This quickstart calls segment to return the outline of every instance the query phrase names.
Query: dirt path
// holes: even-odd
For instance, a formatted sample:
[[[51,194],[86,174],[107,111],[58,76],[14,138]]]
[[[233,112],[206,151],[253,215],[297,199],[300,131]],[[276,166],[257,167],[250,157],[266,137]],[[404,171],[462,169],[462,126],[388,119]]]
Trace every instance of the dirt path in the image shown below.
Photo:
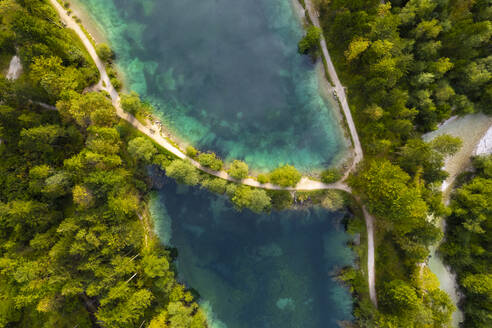
[[[346,97],[345,90],[339,79],[327,48],[326,41],[322,32],[320,42],[323,55],[327,64],[328,73],[334,84],[334,92],[337,97],[346,120],[353,143],[354,151],[354,160],[352,166],[348,171],[348,173],[354,170],[356,165],[363,159],[363,153],[357,131],[351,113]],[[306,10],[313,24],[317,27],[322,30],[317,13],[315,10],[311,0],[305,0]]]
[[[361,145],[346,97],[345,90],[339,79],[327,48],[326,41],[322,32],[320,43],[323,55],[327,64],[328,73],[334,85],[334,91],[339,101],[349,129],[352,138],[354,150],[354,160],[351,167],[345,174],[344,179],[355,169],[357,164],[363,159],[363,153]],[[374,246],[374,217],[370,215],[366,208],[362,205],[363,212],[366,224],[368,240],[368,261],[367,265],[368,269],[368,281],[370,297],[373,304],[377,307],[377,298],[375,286],[375,269]],[[311,0],[304,0],[306,6],[306,10],[313,24],[317,27],[322,30],[317,13]]]

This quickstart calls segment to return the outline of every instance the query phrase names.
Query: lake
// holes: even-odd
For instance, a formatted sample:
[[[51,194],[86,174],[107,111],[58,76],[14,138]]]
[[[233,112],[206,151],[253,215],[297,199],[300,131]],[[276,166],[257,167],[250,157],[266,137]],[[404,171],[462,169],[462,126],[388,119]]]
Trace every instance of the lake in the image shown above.
[[[297,42],[302,38],[303,29],[292,2],[285,0],[78,0],[85,10],[84,21],[92,20],[91,32],[108,39],[117,56],[117,64],[124,74],[128,89],[136,91],[156,108],[156,113],[178,139],[202,150],[213,150],[226,159],[243,159],[256,171],[265,171],[289,162],[305,172],[340,163],[349,147],[341,129],[335,103],[323,82],[322,70],[307,57],[297,54]],[[347,245],[350,239],[341,222],[345,211],[333,212],[316,208],[300,211],[285,211],[259,215],[246,210],[238,213],[226,198],[200,189],[178,185],[166,178],[164,187],[154,194],[150,204],[156,231],[164,245],[176,248],[178,252],[177,266],[178,278],[200,295],[199,303],[206,310],[211,328],[336,328],[339,321],[352,320],[352,299],[349,291],[333,279],[337,270],[354,262],[354,255]]]
[[[314,208],[307,210],[274,212],[270,214],[258,215],[246,210],[238,213],[226,198],[194,187],[179,186],[168,179],[162,190],[154,194],[151,203],[151,210],[156,226],[156,231],[164,244],[174,246],[178,251],[177,269],[179,280],[196,290],[201,296],[200,303],[207,310],[212,328],[336,328],[338,321],[351,320],[352,298],[348,290],[332,278],[337,269],[354,263],[354,254],[346,244],[350,239],[341,222],[345,212],[335,212]]]
[[[297,44],[304,34],[302,25],[292,0],[78,0],[96,23],[96,29],[108,39],[117,56],[117,63],[124,74],[128,89],[136,91],[156,108],[156,113],[175,136],[184,143],[190,143],[200,150],[215,152],[226,160],[243,159],[256,171],[270,170],[281,164],[291,164],[303,171],[317,170],[323,167],[339,164],[347,154],[348,141],[344,138],[336,103],[327,88],[320,64],[316,66],[309,57],[297,54]]]

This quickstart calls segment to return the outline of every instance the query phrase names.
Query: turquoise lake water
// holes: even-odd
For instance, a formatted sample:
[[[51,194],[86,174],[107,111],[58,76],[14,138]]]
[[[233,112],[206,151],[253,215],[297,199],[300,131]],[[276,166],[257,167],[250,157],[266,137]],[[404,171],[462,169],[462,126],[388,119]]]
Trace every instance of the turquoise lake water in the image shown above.
[[[255,170],[270,170],[281,164],[292,164],[305,171],[333,165],[344,157],[347,145],[330,99],[323,97],[317,72],[309,57],[297,54],[297,42],[302,38],[303,28],[290,0],[79,0],[108,39],[117,55],[117,63],[125,74],[129,89],[136,91],[155,106],[165,125],[181,140],[191,143],[200,149],[214,151],[226,159],[243,159]]]
[[[178,249],[177,267],[179,279],[196,290],[201,296],[200,303],[206,310],[214,328],[336,328],[338,321],[351,320],[352,300],[348,290],[333,280],[332,273],[338,268],[352,264],[354,255],[346,245],[349,238],[340,222],[344,213],[317,209],[277,212],[267,215],[256,215],[249,211],[236,212],[226,198],[195,188],[178,186],[169,180],[160,192],[155,194],[151,203],[151,212],[156,221],[156,230],[163,242]]]
[[[301,24],[295,18],[291,0],[79,0],[110,42],[118,57],[117,63],[124,72],[130,89],[138,92],[155,106],[166,124],[180,138],[204,150],[214,150],[226,159],[237,158],[244,159],[256,170],[269,170],[283,163],[291,163],[304,170],[316,169],[334,163],[342,157],[347,147],[329,101],[321,96],[315,67],[308,58],[297,54],[297,42],[302,36]],[[180,186],[165,177],[164,188],[155,193],[150,205],[157,232],[164,245],[174,247],[178,250],[177,270],[179,279],[200,294],[200,304],[207,312],[212,328],[336,328],[339,321],[352,320],[352,299],[347,289],[333,279],[333,274],[340,268],[352,264],[354,256],[347,244],[349,238],[340,222],[345,213],[314,209],[302,211],[286,211],[260,215],[247,211],[237,212],[226,198],[195,188]]]

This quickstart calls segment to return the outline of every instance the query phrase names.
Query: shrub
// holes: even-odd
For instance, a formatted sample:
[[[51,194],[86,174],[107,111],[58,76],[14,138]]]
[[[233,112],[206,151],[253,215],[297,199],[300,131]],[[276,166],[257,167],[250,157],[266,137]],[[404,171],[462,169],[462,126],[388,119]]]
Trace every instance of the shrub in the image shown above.
[[[215,193],[222,194],[226,192],[227,185],[227,181],[223,179],[214,177],[211,177],[206,179],[201,183],[202,187],[207,189]]]
[[[239,209],[248,208],[254,212],[259,213],[269,210],[271,199],[267,194],[265,190],[261,189],[253,188],[243,185],[237,188],[231,200],[235,205]]]
[[[271,182],[275,184],[283,187],[287,187],[291,186],[293,187],[297,185],[301,178],[301,175],[296,168],[290,165],[285,165],[276,169],[270,174],[270,178]]]
[[[336,211],[342,209],[345,203],[344,197],[343,196],[340,191],[334,190],[326,190],[323,197],[321,201],[321,206],[327,209],[332,211]]]
[[[189,185],[197,185],[200,181],[200,176],[198,171],[190,162],[177,159],[172,161],[170,165],[166,169],[166,175],[171,178],[175,179],[177,182],[182,183]]]
[[[237,184],[233,183],[228,183],[226,187],[226,195],[231,198],[233,197],[236,191],[239,186]]]
[[[257,177],[257,181],[262,184],[269,183],[270,181],[270,177],[266,174],[259,174]]]
[[[191,158],[195,158],[197,156],[198,152],[193,146],[190,145],[186,147],[186,155]]]
[[[342,174],[339,171],[339,170],[332,168],[324,170],[321,174],[321,180],[323,183],[327,183],[327,184],[336,182],[342,178]]]
[[[101,43],[96,45],[96,52],[100,59],[108,63],[112,61],[113,58],[114,60],[114,54],[110,47],[105,43]]]
[[[110,81],[113,87],[118,91],[120,91],[122,87],[122,83],[121,82],[118,78],[114,77],[110,79]]]
[[[298,45],[298,49],[299,53],[303,54],[307,54],[307,53],[316,51],[318,49],[318,45],[320,41],[321,34],[321,30],[315,26],[311,25],[308,29],[306,35],[299,41]]]
[[[237,179],[240,180],[245,179],[248,175],[249,171],[249,167],[248,166],[245,162],[237,160],[234,160],[228,172],[232,177]]]
[[[293,199],[290,192],[289,191],[281,190],[272,190],[267,192],[268,194],[271,198],[272,207],[276,210],[283,210],[289,208],[293,203]]]
[[[211,169],[216,171],[220,171],[223,166],[223,162],[219,159],[217,158],[215,153],[203,153],[198,156],[198,161],[202,166],[207,167]]]
[[[152,159],[157,152],[157,150],[151,141],[147,138],[142,137],[138,137],[131,140],[128,144],[128,151],[134,158],[142,160],[146,162],[151,162]]]

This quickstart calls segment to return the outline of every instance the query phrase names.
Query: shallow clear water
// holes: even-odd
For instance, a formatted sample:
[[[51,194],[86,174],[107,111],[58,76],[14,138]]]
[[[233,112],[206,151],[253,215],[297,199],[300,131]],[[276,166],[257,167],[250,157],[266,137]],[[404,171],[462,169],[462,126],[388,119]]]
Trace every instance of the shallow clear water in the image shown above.
[[[352,302],[350,292],[332,279],[332,273],[338,268],[352,264],[354,256],[346,244],[349,239],[340,222],[344,212],[330,212],[319,209],[277,212],[267,215],[256,215],[249,211],[237,212],[225,198],[199,189],[181,186],[168,181],[160,192],[155,194],[151,203],[151,211],[156,222],[156,230],[163,242],[178,248],[177,268],[180,279],[200,293],[202,306],[208,309],[212,327],[243,328],[330,328],[338,327],[337,321],[351,320]]]
[[[138,92],[147,100],[154,104],[165,123],[180,139],[193,144],[203,150],[213,150],[227,160],[234,158],[244,159],[256,170],[272,169],[281,164],[290,163],[303,170],[317,169],[338,162],[348,147],[337,118],[333,111],[333,100],[323,97],[315,66],[308,57],[297,54],[297,44],[303,33],[300,21],[295,15],[292,0],[78,0],[100,26],[117,54],[118,64],[125,74],[130,89]]]

